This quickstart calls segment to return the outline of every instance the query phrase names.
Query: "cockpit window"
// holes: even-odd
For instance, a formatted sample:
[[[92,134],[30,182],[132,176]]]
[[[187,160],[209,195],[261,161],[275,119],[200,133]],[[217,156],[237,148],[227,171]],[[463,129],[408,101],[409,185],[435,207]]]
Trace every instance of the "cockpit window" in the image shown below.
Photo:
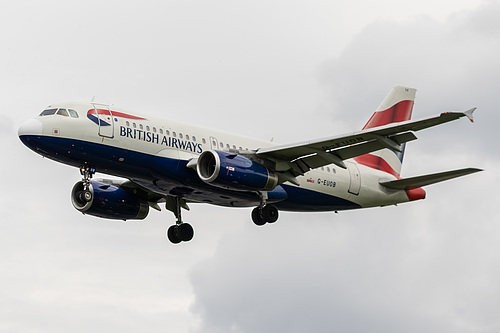
[[[57,112],[58,115],[63,115],[61,116],[69,117],[69,115],[67,111],[65,110],[67,109],[59,109]]]
[[[58,108],[54,108],[52,109],[47,109],[43,111],[40,115],[40,116],[59,115],[67,117],[75,118],[79,118],[79,116],[77,112],[75,110],[71,109],[66,109],[62,108],[56,109]]]
[[[41,116],[54,115],[56,113],[57,109],[46,109],[48,110],[44,110],[40,115]]]
[[[73,118],[77,118],[79,117],[77,112],[76,111],[72,109],[68,109],[68,111],[71,117]]]

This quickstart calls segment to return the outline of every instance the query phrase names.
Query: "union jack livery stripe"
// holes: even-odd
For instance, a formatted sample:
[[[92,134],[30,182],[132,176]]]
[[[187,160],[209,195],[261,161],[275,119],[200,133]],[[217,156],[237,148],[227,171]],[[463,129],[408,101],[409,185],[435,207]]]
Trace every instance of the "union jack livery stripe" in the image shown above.
[[[89,109],[87,113],[87,115],[88,119],[89,119],[95,123],[100,126],[109,126],[112,124],[99,117],[99,115],[108,115],[110,116],[123,118],[135,120],[146,120],[148,119],[136,116],[135,116],[121,112],[108,110],[109,109]]]

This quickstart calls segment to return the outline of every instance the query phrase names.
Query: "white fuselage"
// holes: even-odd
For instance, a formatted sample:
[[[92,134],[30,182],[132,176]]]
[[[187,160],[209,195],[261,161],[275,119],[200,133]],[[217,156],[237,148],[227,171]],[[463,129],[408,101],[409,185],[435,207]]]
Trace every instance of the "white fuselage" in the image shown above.
[[[65,103],[52,106],[48,109],[62,108],[78,112],[78,117],[74,117],[56,114],[40,116],[25,123],[19,130],[19,134],[24,143],[36,152],[58,161],[78,167],[84,164],[93,165],[100,172],[126,178],[160,195],[181,195],[191,202],[204,202],[217,205],[246,207],[258,205],[259,197],[253,193],[224,190],[204,183],[198,178],[195,170],[185,166],[189,161],[196,158],[204,151],[215,150],[238,152],[244,154],[275,145],[274,143],[175,121],[145,116],[117,108],[104,105],[87,103]],[[357,163],[353,160],[346,160],[347,170],[332,164],[312,170],[297,178],[299,186],[287,182],[283,184],[289,198],[275,204],[282,210],[315,211],[337,210],[389,205],[409,201],[407,194],[401,190],[391,190],[379,185],[379,181],[396,179],[394,175]],[[95,109],[112,111],[108,114],[91,113]]]

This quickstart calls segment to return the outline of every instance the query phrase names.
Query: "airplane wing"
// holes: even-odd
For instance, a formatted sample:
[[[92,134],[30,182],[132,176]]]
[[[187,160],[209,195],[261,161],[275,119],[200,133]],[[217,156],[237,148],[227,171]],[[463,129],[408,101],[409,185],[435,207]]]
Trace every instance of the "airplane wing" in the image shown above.
[[[256,153],[257,157],[265,159],[274,163],[274,169],[283,180],[294,182],[294,177],[303,174],[309,170],[333,163],[342,168],[347,168],[343,161],[348,159],[385,148],[401,151],[400,144],[417,139],[413,132],[455,120],[467,116],[472,123],[474,108],[463,112],[444,112],[439,115],[418,120],[413,120],[395,123],[356,132],[350,134],[291,144],[259,149]]]
[[[106,179],[100,178],[96,178],[95,181],[108,185],[112,185],[123,189],[136,195],[140,198],[146,200],[151,208],[159,211],[161,210],[157,203],[162,203],[167,201],[164,195],[159,194],[146,188],[135,182],[130,180]]]
[[[182,198],[178,203],[174,198],[174,196],[170,195],[164,195],[151,190],[144,186],[138,181],[132,180],[109,179],[99,178],[94,179],[94,180],[105,185],[102,186],[107,186],[112,185],[123,189],[129,192],[133,193],[138,197],[142,199],[147,201],[149,206],[157,211],[161,211],[159,204],[161,203],[165,203],[165,208],[168,210],[173,212],[176,217],[178,217],[178,211],[177,204],[179,203],[181,208],[189,211],[188,201]]]

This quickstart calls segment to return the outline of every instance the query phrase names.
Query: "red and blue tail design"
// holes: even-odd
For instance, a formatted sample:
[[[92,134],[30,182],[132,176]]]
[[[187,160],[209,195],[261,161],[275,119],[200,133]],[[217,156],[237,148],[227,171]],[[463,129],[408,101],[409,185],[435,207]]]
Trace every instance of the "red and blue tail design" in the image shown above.
[[[392,123],[406,121],[411,119],[415,97],[416,89],[400,86],[396,86],[390,92],[371,117],[363,128],[366,129],[383,126]],[[360,164],[389,173],[399,179],[402,166],[405,144],[401,144],[401,152],[396,151],[386,148],[367,154],[356,157],[353,159]],[[420,188],[416,188],[406,191],[409,199],[414,200],[423,199],[425,196],[425,191]]]
[[[363,130],[386,125],[392,123],[406,121],[411,119],[412,111],[415,97],[416,89],[399,86],[395,86],[390,92],[371,117],[363,128]],[[369,154],[362,155],[354,158],[358,163],[376,169],[384,171],[398,177],[400,176],[405,146],[404,143],[401,148],[402,152],[398,152],[390,149],[382,149]]]

